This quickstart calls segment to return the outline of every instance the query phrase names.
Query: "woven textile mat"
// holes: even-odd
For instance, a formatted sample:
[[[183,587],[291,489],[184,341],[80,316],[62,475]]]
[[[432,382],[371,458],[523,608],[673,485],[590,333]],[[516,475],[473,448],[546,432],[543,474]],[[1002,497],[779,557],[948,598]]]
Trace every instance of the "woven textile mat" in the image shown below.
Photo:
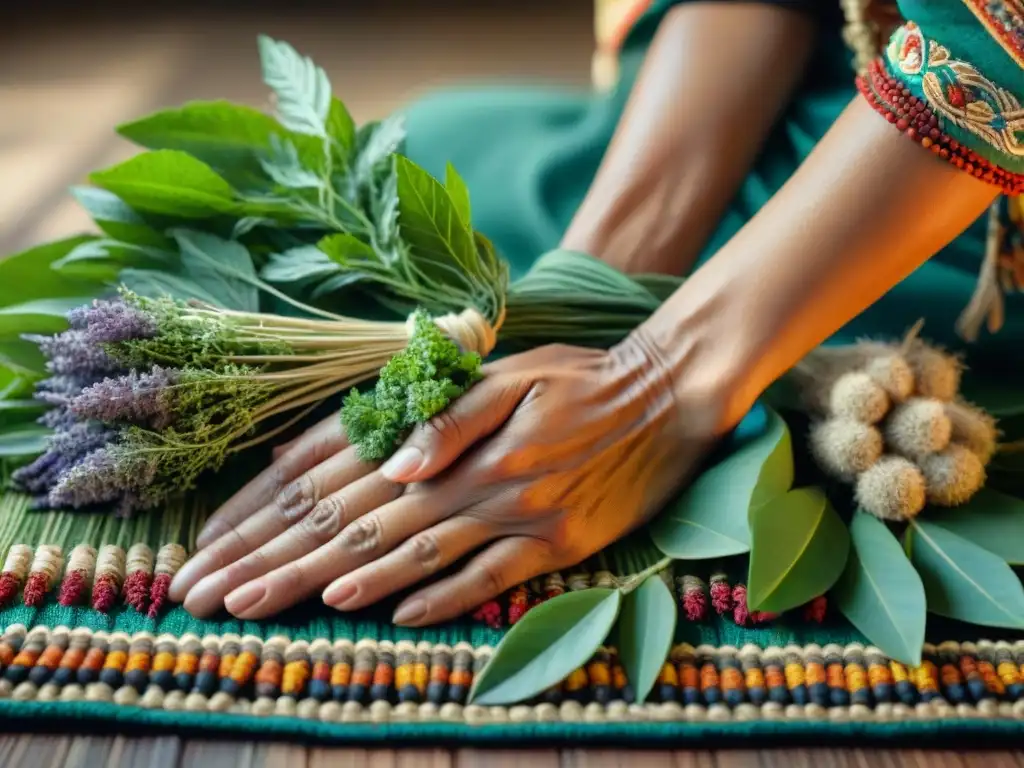
[[[667,574],[681,605],[677,642],[647,703],[637,705],[614,648],[602,648],[587,665],[533,701],[507,708],[465,704],[474,673],[486,662],[506,628],[539,602],[564,591],[613,584],[631,571],[611,552],[571,573],[552,574],[515,589],[460,622],[425,630],[396,629],[387,620],[389,606],[357,615],[340,614],[312,601],[266,622],[200,621],[167,602],[166,589],[211,505],[195,501],[123,522],[108,516],[30,512],[24,499],[10,494],[0,501],[0,549],[7,555],[0,581],[0,715],[11,727],[95,731],[173,730],[319,741],[474,742],[664,743],[695,740],[733,744],[799,739],[845,741],[864,737],[892,741],[986,739],[986,743],[1024,738],[1024,639],[1008,635],[979,638],[976,631],[942,624],[919,667],[907,668],[867,645],[819,599],[791,614],[775,616],[747,612],[743,584],[729,577],[728,563],[700,572]]]

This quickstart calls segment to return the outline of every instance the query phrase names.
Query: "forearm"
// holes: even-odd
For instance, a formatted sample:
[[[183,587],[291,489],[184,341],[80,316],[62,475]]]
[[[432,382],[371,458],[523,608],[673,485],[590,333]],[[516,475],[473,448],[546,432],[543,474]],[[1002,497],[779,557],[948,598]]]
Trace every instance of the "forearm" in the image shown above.
[[[803,72],[813,42],[814,22],[793,11],[758,3],[689,3],[672,10],[661,24],[614,137],[589,192],[564,237],[563,247],[587,252],[629,272],[658,271],[683,275],[692,265],[753,162],[772,125]]]
[[[643,327],[641,333],[670,370],[681,398],[717,396],[722,410],[712,418],[723,428],[730,427],[765,389],[806,354],[866,308],[962,232],[984,212],[999,190],[941,161],[903,136],[860,99],[852,103],[796,174],[726,246],[695,273]]]

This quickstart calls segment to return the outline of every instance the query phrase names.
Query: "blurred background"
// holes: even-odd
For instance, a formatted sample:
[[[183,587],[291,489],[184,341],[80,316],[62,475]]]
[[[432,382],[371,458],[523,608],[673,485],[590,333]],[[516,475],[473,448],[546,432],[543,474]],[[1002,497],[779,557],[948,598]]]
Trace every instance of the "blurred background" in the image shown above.
[[[229,99],[265,108],[267,90],[261,81],[255,41],[260,32],[288,41],[328,70],[336,94],[347,104],[358,122],[380,117],[432,88],[483,81],[546,82],[590,87],[596,42],[595,0],[448,0],[442,3],[419,0],[291,0],[235,2],[215,0],[125,5],[109,2],[58,3],[51,0],[34,0],[0,13],[0,255],[88,228],[89,222],[66,193],[66,186],[83,181],[88,172],[118,162],[134,151],[113,132],[117,123],[193,99]]]

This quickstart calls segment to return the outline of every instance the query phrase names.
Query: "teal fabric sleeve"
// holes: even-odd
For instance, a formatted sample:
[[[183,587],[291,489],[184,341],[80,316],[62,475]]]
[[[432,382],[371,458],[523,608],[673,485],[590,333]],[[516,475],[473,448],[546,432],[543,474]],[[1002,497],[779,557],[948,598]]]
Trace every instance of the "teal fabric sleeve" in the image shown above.
[[[885,58],[890,72],[920,98],[924,98],[941,119],[946,133],[995,165],[1013,173],[1024,173],[1024,70],[1004,45],[962,0],[904,0],[899,3],[901,13],[909,23],[896,31],[885,52]]]

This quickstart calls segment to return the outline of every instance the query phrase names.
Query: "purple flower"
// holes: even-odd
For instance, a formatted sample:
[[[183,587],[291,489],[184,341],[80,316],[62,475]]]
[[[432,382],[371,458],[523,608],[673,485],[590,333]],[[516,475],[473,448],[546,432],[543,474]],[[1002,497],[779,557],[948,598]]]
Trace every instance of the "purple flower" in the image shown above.
[[[157,329],[155,319],[137,307],[126,303],[120,299],[111,300],[95,300],[92,304],[71,310],[66,316],[72,329],[84,331],[92,343],[99,344],[126,341],[131,339],[150,338],[156,335]]]
[[[62,427],[50,438],[47,451],[31,463],[15,471],[11,478],[16,487],[23,491],[35,494],[44,493],[50,489],[62,474],[72,468],[88,454],[105,446],[116,438],[117,432],[95,422],[76,422]]]
[[[84,376],[116,372],[120,366],[106,351],[102,346],[91,339],[88,331],[72,329],[53,336],[25,335],[25,339],[37,343],[44,355],[48,358],[47,370],[54,374]]]
[[[96,378],[89,376],[57,375],[36,383],[35,394],[36,399],[58,407],[65,406],[85,388],[96,382]]]
[[[84,389],[68,403],[68,409],[80,418],[96,419],[107,422],[127,422],[143,425],[159,430],[168,426],[174,419],[171,409],[170,387],[177,383],[179,374],[177,370],[154,366],[148,373],[140,373],[134,370],[116,378],[107,378]]]
[[[122,510],[126,512],[141,499],[136,495],[152,482],[157,468],[152,462],[132,460],[113,446],[107,446],[93,451],[84,457],[80,462],[63,473],[48,494],[50,505],[55,508],[79,508],[117,501],[125,501],[128,505]]]

